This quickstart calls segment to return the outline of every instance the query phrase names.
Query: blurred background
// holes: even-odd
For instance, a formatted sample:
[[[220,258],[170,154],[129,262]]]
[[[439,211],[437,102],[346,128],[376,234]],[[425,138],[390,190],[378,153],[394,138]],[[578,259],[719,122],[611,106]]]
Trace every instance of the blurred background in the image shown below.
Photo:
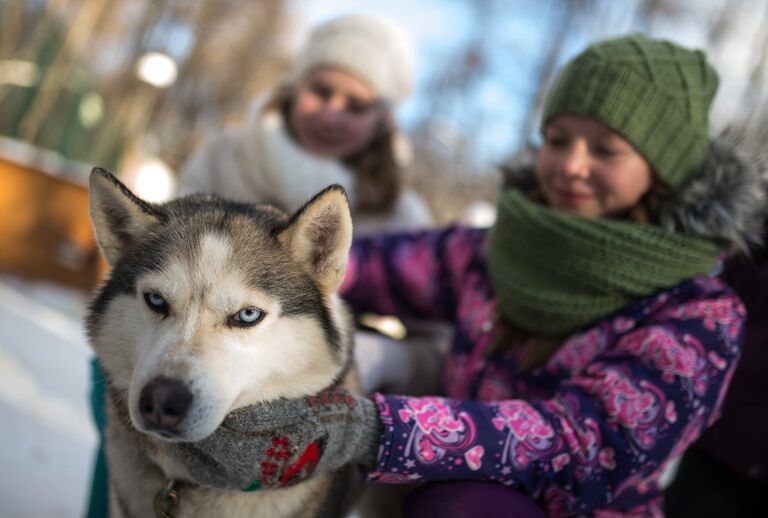
[[[543,92],[559,66],[593,40],[636,30],[704,49],[722,76],[713,114],[714,129],[733,133],[753,153],[764,154],[768,137],[768,1],[749,0],[259,0],[1,0],[0,9],[0,303],[0,517],[80,516],[85,501],[95,439],[87,408],[89,353],[80,323],[89,296],[104,270],[92,237],[87,212],[87,174],[94,164],[113,170],[142,197],[158,202],[174,195],[175,173],[209,131],[241,120],[252,97],[275,83],[289,68],[293,56],[311,26],[339,14],[359,12],[389,17],[410,33],[418,52],[415,94],[399,109],[398,120],[413,140],[414,162],[407,181],[425,197],[439,225],[470,215],[479,225],[492,222],[490,203],[497,180],[497,164],[522,157],[538,143],[538,114]]]

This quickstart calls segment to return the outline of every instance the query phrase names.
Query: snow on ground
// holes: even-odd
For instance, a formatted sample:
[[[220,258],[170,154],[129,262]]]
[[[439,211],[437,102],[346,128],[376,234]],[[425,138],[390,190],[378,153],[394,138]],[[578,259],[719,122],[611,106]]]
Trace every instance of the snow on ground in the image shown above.
[[[9,518],[82,517],[87,496],[96,438],[88,407],[90,350],[87,345],[82,324],[87,298],[80,292],[49,284],[24,281],[0,274],[0,467],[0,517]]]

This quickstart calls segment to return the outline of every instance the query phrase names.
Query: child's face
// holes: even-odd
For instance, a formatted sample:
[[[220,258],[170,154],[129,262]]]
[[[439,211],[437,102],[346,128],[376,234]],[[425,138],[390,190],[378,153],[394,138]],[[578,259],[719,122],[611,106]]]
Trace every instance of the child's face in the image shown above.
[[[300,145],[310,152],[329,158],[343,159],[360,151],[370,143],[386,117],[385,109],[373,90],[368,84],[354,75],[334,68],[320,68],[311,73],[300,82],[291,107],[289,124]]]
[[[619,216],[634,206],[650,188],[652,181],[652,174],[650,166],[628,141],[595,119],[571,115],[562,115],[552,120],[546,127],[544,133],[544,144],[538,155],[536,170],[539,185],[546,200],[552,207],[574,215],[594,218]]]

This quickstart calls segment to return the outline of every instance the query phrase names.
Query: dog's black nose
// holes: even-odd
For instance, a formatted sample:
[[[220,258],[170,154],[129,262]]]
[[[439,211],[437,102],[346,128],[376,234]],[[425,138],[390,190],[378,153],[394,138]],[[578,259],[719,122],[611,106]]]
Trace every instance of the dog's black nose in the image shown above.
[[[139,410],[148,427],[159,430],[170,430],[176,426],[187,416],[193,397],[186,385],[180,381],[163,377],[158,377],[153,380],[142,389],[139,401]]]

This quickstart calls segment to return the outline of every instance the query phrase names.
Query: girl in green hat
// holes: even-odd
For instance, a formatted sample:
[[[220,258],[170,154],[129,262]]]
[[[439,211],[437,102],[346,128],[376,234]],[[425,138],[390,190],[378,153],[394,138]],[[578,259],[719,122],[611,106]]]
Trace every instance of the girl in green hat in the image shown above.
[[[405,502],[406,514],[437,516],[531,516],[545,512],[554,516],[662,516],[660,475],[716,418],[741,351],[744,308],[737,296],[714,275],[723,252],[742,249],[758,233],[763,210],[761,171],[726,143],[709,138],[708,113],[719,79],[702,52],[636,34],[592,45],[563,68],[545,104],[542,129],[544,139],[534,167],[511,170],[497,200],[498,218],[491,231],[459,227],[358,240],[353,246],[343,292],[355,310],[444,320],[455,324],[456,336],[444,369],[444,393],[430,397],[374,394],[371,399],[343,396],[278,401],[238,410],[238,431],[222,427],[204,442],[183,446],[182,458],[198,483],[237,488],[293,484],[314,472],[353,462],[364,466],[371,483],[423,483]],[[260,469],[274,436],[285,437],[297,459],[313,445],[317,458],[312,470],[263,478]],[[223,452],[214,445],[237,440],[240,448]],[[234,460],[253,458],[253,467]]]

